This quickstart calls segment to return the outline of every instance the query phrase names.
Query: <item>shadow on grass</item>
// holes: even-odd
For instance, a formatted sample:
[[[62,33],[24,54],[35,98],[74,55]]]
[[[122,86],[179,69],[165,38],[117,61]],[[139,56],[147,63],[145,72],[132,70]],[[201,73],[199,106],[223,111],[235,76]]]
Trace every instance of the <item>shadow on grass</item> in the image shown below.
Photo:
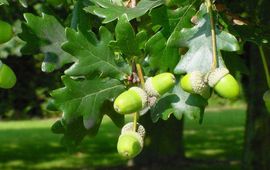
[[[153,165],[145,167],[137,167],[129,168],[120,166],[126,164],[126,161],[119,157],[116,150],[117,138],[121,130],[114,126],[108,118],[102,124],[99,134],[94,138],[86,138],[78,148],[77,152],[71,154],[67,153],[66,149],[59,144],[60,136],[52,134],[49,128],[54,120],[30,121],[21,123],[15,122],[16,123],[0,122],[0,170],[24,169],[35,170],[80,170],[122,170],[126,169],[131,170],[174,170],[178,169],[185,170],[205,169],[209,170],[220,169],[240,169],[242,152],[243,136],[245,117],[245,109],[240,110],[228,110],[217,112],[206,112],[203,125],[199,125],[197,122],[189,120],[185,121],[184,139],[186,151],[186,159],[182,160],[173,160],[175,163],[164,166]],[[34,127],[33,123],[37,124]]]
[[[86,138],[77,149],[77,152],[68,154],[66,148],[62,147],[60,143],[60,136],[51,133],[49,127],[53,121],[47,122],[48,126],[40,128],[36,127],[27,128],[27,126],[32,123],[29,121],[28,123],[24,123],[24,125],[20,125],[16,128],[10,128],[0,129],[0,170],[19,169],[57,169],[61,170],[70,169],[95,169],[93,167],[98,167],[113,166],[126,163],[125,161],[118,156],[116,149],[117,136],[120,130],[108,123],[104,124],[100,130],[100,134],[94,138]],[[8,123],[7,121],[2,123]]]

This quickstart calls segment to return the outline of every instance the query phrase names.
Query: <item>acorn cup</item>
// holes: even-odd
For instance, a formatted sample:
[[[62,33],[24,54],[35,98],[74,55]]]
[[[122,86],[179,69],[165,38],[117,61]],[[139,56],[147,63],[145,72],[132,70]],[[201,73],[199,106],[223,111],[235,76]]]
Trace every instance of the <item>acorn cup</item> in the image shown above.
[[[210,87],[204,82],[204,78],[203,74],[199,71],[194,71],[192,72],[187,74],[183,77],[182,77],[180,81],[180,85],[184,91],[185,91],[192,94],[198,94],[205,98],[209,98],[211,93],[210,92]]]
[[[143,142],[145,134],[145,130],[143,126],[137,123],[137,129],[135,132],[133,129],[133,122],[131,122],[127,124],[122,128],[121,134],[118,139],[117,148],[119,154],[125,158],[129,159],[133,158],[139,154],[142,150],[143,146]]]
[[[115,111],[121,114],[128,114],[136,112],[142,109],[146,106],[147,100],[147,96],[146,92],[142,89],[138,87],[133,87],[128,90],[122,93],[115,99],[114,103],[114,107]]]
[[[264,93],[263,97],[263,101],[264,100],[267,111],[270,113],[270,90],[268,90]]]
[[[228,69],[224,68],[216,68],[216,69],[209,73],[208,77],[207,78],[209,86],[214,88],[215,91],[221,96],[225,98],[232,99],[236,98],[239,94],[240,93],[240,89],[238,84],[234,77],[230,74],[229,73]]]
[[[11,68],[5,64],[0,62],[0,88],[8,89],[13,87],[16,83],[16,81],[17,79],[15,74]]]
[[[170,90],[175,84],[175,78],[173,74],[169,73],[162,73],[152,77],[148,78],[146,81],[145,85],[145,89],[146,93],[150,96],[153,96],[158,97],[164,94]]]

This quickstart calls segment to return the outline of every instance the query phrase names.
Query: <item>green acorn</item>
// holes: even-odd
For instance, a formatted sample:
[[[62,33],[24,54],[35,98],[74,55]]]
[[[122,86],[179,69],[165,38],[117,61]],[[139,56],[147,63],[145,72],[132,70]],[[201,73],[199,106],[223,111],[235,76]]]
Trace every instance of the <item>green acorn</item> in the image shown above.
[[[210,96],[210,89],[208,85],[204,82],[204,78],[203,74],[199,71],[194,71],[192,72],[187,74],[183,77],[182,77],[180,81],[180,85],[184,91],[194,94],[198,94],[204,97],[205,98],[209,98]]]
[[[218,68],[211,72],[210,72],[207,78],[209,86],[214,88],[215,91],[221,96],[225,98],[231,99],[235,98],[239,95],[240,91],[239,85],[238,84],[234,77],[230,74],[229,73],[228,69],[224,68]]]
[[[162,95],[167,92],[174,86],[175,82],[175,78],[173,74],[169,73],[162,73],[152,77],[148,78],[146,81],[145,85],[145,89],[146,93],[150,96],[155,96],[157,97]]]
[[[268,112],[270,112],[270,90],[268,90],[264,93],[263,98],[263,99],[265,103],[266,109],[267,107]]]
[[[122,93],[115,99],[114,103],[114,107],[115,111],[121,114],[128,114],[133,113],[142,109],[146,106],[147,100],[147,95],[144,90],[138,87],[133,87],[128,90]]]
[[[119,154],[124,157],[128,159],[134,158],[136,156],[142,151],[143,145],[143,141],[145,133],[145,130],[143,126],[138,124],[137,125],[137,131],[133,131],[133,122],[131,122],[127,124],[122,128],[121,134],[118,139],[117,148]]]
[[[7,42],[11,39],[13,35],[13,31],[12,26],[8,23],[4,21],[0,20],[0,44],[6,43]]]
[[[13,87],[16,83],[16,76],[12,69],[8,66],[7,65],[0,62],[0,88],[8,89]]]

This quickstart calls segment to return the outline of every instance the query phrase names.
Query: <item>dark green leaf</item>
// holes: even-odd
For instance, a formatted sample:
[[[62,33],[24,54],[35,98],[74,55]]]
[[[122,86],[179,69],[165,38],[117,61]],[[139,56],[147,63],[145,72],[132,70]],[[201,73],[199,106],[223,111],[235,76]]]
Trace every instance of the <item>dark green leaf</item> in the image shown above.
[[[183,114],[189,118],[192,119],[199,119],[199,118],[203,119],[199,116],[203,115],[204,110],[207,105],[208,104],[206,99],[205,99],[199,95],[195,94],[191,94],[186,92],[178,85],[174,87],[173,93],[176,94],[178,96],[179,100],[177,103],[173,103],[172,105],[174,109],[174,114],[177,119],[181,119]]]
[[[90,0],[96,5],[90,6],[85,8],[86,11],[98,16],[102,18],[106,18],[103,21],[103,23],[107,23],[112,21],[118,18],[120,18],[123,14],[127,14],[128,21],[129,20],[131,20],[135,18],[139,17],[143,15],[148,11],[154,8],[163,4],[163,0],[143,0],[139,1],[139,2],[135,8],[129,8],[124,6],[120,6],[116,4],[114,4],[108,0]]]
[[[149,55],[149,61],[148,61],[152,69],[158,69],[162,72],[171,71],[173,71],[176,65],[179,60],[179,53],[177,48],[172,47],[168,47],[166,44],[167,40],[165,36],[162,33],[162,31],[160,31],[148,40],[146,44],[146,51]]]
[[[56,105],[55,104],[54,100],[50,99],[48,102],[48,103],[46,107],[47,110],[52,111],[58,111],[58,109]]]
[[[184,28],[180,30],[176,30],[171,36],[168,41],[170,45],[178,47],[188,47],[189,49],[185,55],[182,58],[176,67],[174,73],[179,74],[188,73],[196,70],[206,74],[211,68],[212,62],[212,48],[211,31],[209,15],[206,12],[205,7],[206,6],[202,5],[198,17],[198,24],[191,28]],[[220,50],[229,51],[235,51],[239,50],[238,40],[232,35],[224,31],[221,31],[216,28],[217,36],[216,34],[217,44],[218,63],[219,67],[225,67],[223,59],[222,59]]]
[[[233,28],[238,34],[241,38],[243,42],[243,43],[247,41],[254,43],[258,45],[264,45],[269,47],[270,39],[270,35],[269,28],[266,30],[265,30],[262,28],[257,27],[249,25],[247,25],[237,26],[237,25],[233,27]]]
[[[54,98],[55,104],[63,113],[63,117],[68,123],[74,119],[83,116],[84,124],[85,128],[88,129],[92,128],[96,124],[100,117],[101,113],[102,106],[105,101],[115,97],[123,91],[125,87],[118,81],[114,79],[99,80],[73,80],[67,76],[63,76],[62,79],[65,86],[66,87],[55,90],[51,93],[52,97]]]
[[[113,121],[116,126],[120,128],[123,127],[124,123],[125,123],[125,119],[124,115],[120,114],[116,112],[115,111],[113,107],[113,102],[108,101],[104,101],[106,102],[103,104],[102,114],[103,113],[109,116],[112,121]]]
[[[98,72],[104,76],[108,76],[121,79],[130,71],[126,68],[129,66],[125,63],[123,67],[116,63],[115,58],[116,58],[108,46],[109,42],[113,40],[112,34],[104,27],[101,27],[99,31],[100,37],[100,42],[96,37],[94,33],[92,32],[87,33],[77,32],[72,29],[66,29],[66,36],[68,40],[67,42],[63,44],[62,48],[67,52],[74,56],[77,60],[75,62],[70,68],[65,71],[65,74],[72,76],[77,76],[86,75]]]
[[[57,134],[61,134],[65,132],[65,127],[63,125],[61,120],[57,120],[52,126],[51,128],[52,132]]]
[[[91,16],[90,16],[82,9],[88,5],[89,5],[89,1],[87,0],[78,0],[74,6],[72,13],[71,26],[71,28],[75,29],[76,31],[78,27],[79,27],[81,31],[86,31],[86,32],[90,30],[93,22]]]
[[[169,117],[174,111],[172,108],[171,104],[174,103],[178,102],[179,100],[178,96],[174,94],[173,94],[164,95],[164,96],[158,100],[154,107],[151,108],[151,117],[153,122],[157,122],[159,119],[160,118],[164,119],[162,120],[167,120]]]
[[[234,76],[239,70],[239,72],[247,75],[249,74],[249,70],[246,64],[246,61],[240,57],[240,56],[235,53],[229,52],[222,52],[223,59],[227,67]]]
[[[152,19],[154,24],[158,24],[162,26],[162,30],[158,32],[150,38],[146,44],[146,51],[149,55],[149,62],[150,66],[154,69],[160,69],[162,72],[167,71],[173,71],[178,62],[180,57],[178,48],[174,47],[168,46],[167,41],[168,37],[173,29],[177,30],[180,29],[179,26],[191,27],[190,18],[195,14],[195,10],[190,6],[187,7],[179,8],[175,10],[169,10],[163,7],[156,9],[151,12]],[[175,27],[177,23],[177,29]]]
[[[74,151],[76,147],[83,139],[86,135],[90,135],[92,136],[96,135],[99,129],[103,115],[102,115],[100,119],[97,122],[92,128],[88,130],[84,127],[83,122],[83,117],[79,117],[72,120],[72,121],[68,122],[64,119],[61,119],[61,122],[65,130],[63,133],[64,135],[61,140],[62,144],[67,147],[69,151]]]
[[[136,42],[138,43],[139,47],[139,49],[144,49],[145,47],[145,43],[146,43],[148,39],[148,35],[146,31],[147,30],[142,30],[136,34]]]
[[[140,55],[141,53],[140,51],[138,41],[137,43],[135,33],[132,26],[129,22],[126,13],[119,18],[119,19],[117,24],[115,28],[115,33],[116,41],[113,41],[115,47],[115,44],[119,50],[124,54],[129,57],[136,56]]]
[[[34,16],[33,14],[27,13],[24,16],[27,23],[22,27],[23,31],[20,35],[20,38],[25,41],[26,41],[27,44],[25,46],[21,51],[25,54],[35,54],[39,51],[40,51],[46,54],[47,53],[54,54],[57,58],[54,63],[49,63],[55,66],[50,67],[48,68],[53,69],[58,69],[62,67],[64,65],[68,63],[72,62],[73,58],[72,56],[65,52],[61,49],[61,44],[66,41],[65,35],[64,32],[64,28],[55,17],[49,15],[43,14],[43,16],[42,17]],[[42,70],[45,71],[53,71],[51,70]],[[43,67],[46,68],[48,67]]]
[[[157,8],[153,9],[150,14],[152,19],[153,25],[160,25],[163,29],[163,34],[168,38],[172,31],[175,29],[176,25],[178,26],[185,27],[190,27],[192,26],[190,20],[193,15],[195,15],[196,11],[192,6],[192,4],[190,5],[172,10],[169,9],[164,6]],[[177,24],[180,22],[182,24]]]

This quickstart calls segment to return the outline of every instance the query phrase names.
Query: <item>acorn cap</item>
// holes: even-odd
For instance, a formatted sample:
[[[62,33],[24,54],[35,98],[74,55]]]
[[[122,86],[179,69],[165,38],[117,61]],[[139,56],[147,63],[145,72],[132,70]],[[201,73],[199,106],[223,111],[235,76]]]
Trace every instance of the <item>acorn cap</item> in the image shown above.
[[[132,131],[134,132],[133,129],[133,122],[130,122],[128,123],[122,127],[121,134]],[[143,139],[145,135],[145,128],[141,125],[138,123],[137,122],[137,127],[136,131],[141,137]]]
[[[228,69],[223,67],[224,68],[217,68],[209,73],[207,77],[206,78],[208,83],[210,87],[214,87],[219,81],[220,80],[226,75],[229,74],[229,70]]]
[[[142,103],[142,107],[143,109],[146,105],[147,101],[147,94],[142,88],[136,87],[132,87],[128,90],[134,91],[140,96]]]
[[[205,98],[209,98],[210,94],[210,87],[204,82],[204,78],[203,74],[199,71],[194,71],[190,73],[190,80],[193,92],[200,95],[204,97]]]
[[[145,83],[145,90],[149,96],[160,96],[160,95],[157,91],[153,86],[152,81],[152,77],[151,77],[147,79]]]

